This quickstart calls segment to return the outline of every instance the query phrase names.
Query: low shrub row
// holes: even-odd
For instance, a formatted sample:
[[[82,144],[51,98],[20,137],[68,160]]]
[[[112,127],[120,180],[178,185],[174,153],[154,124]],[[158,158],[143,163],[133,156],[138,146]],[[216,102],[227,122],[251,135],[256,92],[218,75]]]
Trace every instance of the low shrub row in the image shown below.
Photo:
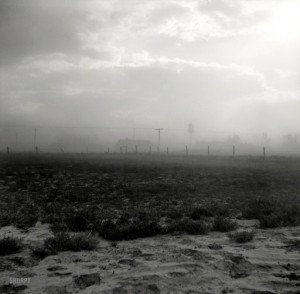
[[[250,201],[243,213],[244,218],[249,218],[258,219],[260,222],[260,228],[273,228],[289,226],[295,226],[300,224],[300,206],[297,204],[288,204],[281,200],[269,198],[257,198],[251,201]]]

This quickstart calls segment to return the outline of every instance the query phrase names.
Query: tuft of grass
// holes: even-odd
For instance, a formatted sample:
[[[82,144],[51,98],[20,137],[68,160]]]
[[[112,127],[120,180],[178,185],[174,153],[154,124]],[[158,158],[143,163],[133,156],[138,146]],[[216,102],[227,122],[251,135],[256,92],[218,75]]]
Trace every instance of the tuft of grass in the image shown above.
[[[66,215],[65,220],[66,225],[70,231],[79,232],[83,232],[88,230],[88,224],[87,220],[83,214],[79,212],[75,212],[77,213],[71,213]]]
[[[133,219],[129,221],[123,222],[115,222],[109,219],[109,220],[104,221],[99,225],[98,230],[99,235],[106,239],[113,241],[126,240],[130,240],[138,238],[148,237],[157,235],[163,233],[162,227],[155,221],[145,220]]]
[[[243,216],[247,219],[259,219],[263,216],[269,215],[273,213],[278,205],[276,201],[274,200],[275,199],[258,197],[250,201],[243,212]]]
[[[191,211],[190,217],[194,220],[199,220],[205,217],[225,216],[228,216],[229,214],[229,209],[227,204],[223,203],[220,203],[213,202],[205,204],[192,208],[192,213]]]
[[[194,207],[190,215],[190,217],[194,220],[199,220],[203,218],[204,217],[212,216],[210,211],[208,211],[206,207],[200,206],[196,206],[198,207]]]
[[[289,226],[295,226],[300,224],[300,205],[290,205],[285,202],[281,200],[274,199],[268,198],[256,198],[247,205],[247,209],[242,214],[247,218],[255,218],[259,220],[261,228],[268,229]]]
[[[245,230],[246,231],[239,231],[228,234],[228,238],[229,237],[231,241],[233,241],[237,243],[246,243],[251,241],[252,240],[253,240],[255,234],[253,230],[249,231]]]
[[[259,218],[260,223],[260,227],[265,229],[268,228],[275,228],[280,227],[283,225],[281,216],[277,213],[274,212],[274,213],[267,215],[261,215]]]
[[[2,227],[10,225],[14,223],[15,217],[12,213],[4,212],[2,212],[0,216],[0,227]]]
[[[182,218],[183,216],[183,212],[178,209],[174,208],[169,210],[168,210],[166,214],[167,217],[173,220],[178,220]]]
[[[1,256],[5,255],[14,254],[20,252],[23,246],[22,245],[21,239],[10,236],[5,236],[0,239],[0,254]]]
[[[23,229],[27,229],[35,225],[38,220],[38,210],[36,206],[32,203],[30,204],[26,204],[19,209],[16,213],[14,221],[15,226],[18,228]]]
[[[49,252],[72,251],[91,250],[95,250],[97,246],[98,242],[98,241],[95,237],[85,234],[72,234],[64,232],[59,232],[54,235],[54,237],[47,238],[44,242],[44,249]]]
[[[210,227],[208,223],[204,221],[200,220],[193,220],[188,218],[184,218],[182,219],[171,223],[167,229],[167,232],[170,233],[178,232],[191,234],[194,235],[201,234],[205,234],[209,232],[210,231]]]
[[[44,247],[33,247],[35,248],[31,248],[31,253],[32,257],[36,258],[41,260],[47,257],[47,256],[55,254],[57,252],[53,252],[52,250],[47,249]]]
[[[300,224],[300,207],[298,206],[288,206],[283,204],[279,206],[272,212],[272,213],[264,215],[259,216],[260,226],[262,228],[273,228],[289,226],[295,226]]]
[[[247,209],[243,212],[243,216],[247,218],[254,218],[260,220],[260,228],[272,228],[300,225],[300,206],[287,204],[283,200],[279,200],[270,198],[256,198],[247,205]]]
[[[229,218],[221,216],[218,216],[214,218],[213,225],[213,230],[215,231],[224,232],[228,232],[236,229],[237,227],[237,223]]]

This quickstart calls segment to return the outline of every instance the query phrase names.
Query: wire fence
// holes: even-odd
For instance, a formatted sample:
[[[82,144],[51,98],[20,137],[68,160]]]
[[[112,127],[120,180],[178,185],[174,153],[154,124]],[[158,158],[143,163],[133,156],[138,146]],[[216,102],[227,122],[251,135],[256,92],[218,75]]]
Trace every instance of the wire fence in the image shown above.
[[[186,129],[167,128],[119,127],[77,126],[39,126],[12,125],[8,126],[0,126],[0,152],[9,154],[26,152],[37,153],[108,153],[113,154],[117,153],[124,154],[152,154],[181,155],[190,156],[195,155],[212,157],[213,156],[229,156],[233,157],[244,156],[259,156],[265,158],[269,156],[291,155],[296,156],[300,156],[300,145],[299,143],[284,149],[273,147],[268,140],[263,140],[260,134],[244,134],[243,137],[251,135],[256,143],[235,143],[228,140],[234,133],[226,132],[211,132],[211,136],[218,136],[224,141],[208,141],[200,140],[201,136],[194,134],[188,133]]]

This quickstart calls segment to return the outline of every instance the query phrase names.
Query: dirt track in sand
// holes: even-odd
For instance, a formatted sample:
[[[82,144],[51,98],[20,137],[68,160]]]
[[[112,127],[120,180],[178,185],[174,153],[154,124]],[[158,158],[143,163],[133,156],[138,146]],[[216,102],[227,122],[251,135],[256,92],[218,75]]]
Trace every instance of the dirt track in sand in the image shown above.
[[[199,236],[180,235],[176,236],[165,236],[118,242],[116,248],[109,242],[101,239],[97,251],[71,252],[63,252],[57,255],[50,256],[40,261],[34,261],[30,255],[30,250],[25,248],[21,253],[9,256],[1,257],[0,282],[1,290],[10,293],[127,293],[300,293],[300,254],[296,249],[286,247],[290,240],[300,239],[300,227],[269,230],[256,229],[256,235],[253,241],[246,244],[238,244],[231,242],[225,233],[211,233],[207,235]],[[24,243],[32,246],[42,244],[43,240],[52,234],[47,225],[38,224],[25,233],[11,226],[0,229],[0,234],[6,233],[23,238]],[[11,277],[30,277],[30,283],[9,284]],[[256,225],[256,221],[239,221],[239,228],[252,228]],[[95,275],[80,277],[86,274],[97,274]]]

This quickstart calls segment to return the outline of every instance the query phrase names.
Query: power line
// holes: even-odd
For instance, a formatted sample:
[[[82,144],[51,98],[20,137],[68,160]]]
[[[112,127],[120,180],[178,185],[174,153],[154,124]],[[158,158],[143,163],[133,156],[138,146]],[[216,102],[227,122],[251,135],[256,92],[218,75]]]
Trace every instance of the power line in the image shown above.
[[[135,128],[129,127],[110,127],[90,126],[60,126],[36,125],[0,125],[0,128],[21,128],[46,129],[44,128],[53,129],[105,129],[109,130],[118,129],[129,130],[136,129],[134,130],[140,129],[140,130],[144,129],[145,130],[147,129],[150,130],[154,129],[149,127],[148,128],[142,127],[133,127]]]

